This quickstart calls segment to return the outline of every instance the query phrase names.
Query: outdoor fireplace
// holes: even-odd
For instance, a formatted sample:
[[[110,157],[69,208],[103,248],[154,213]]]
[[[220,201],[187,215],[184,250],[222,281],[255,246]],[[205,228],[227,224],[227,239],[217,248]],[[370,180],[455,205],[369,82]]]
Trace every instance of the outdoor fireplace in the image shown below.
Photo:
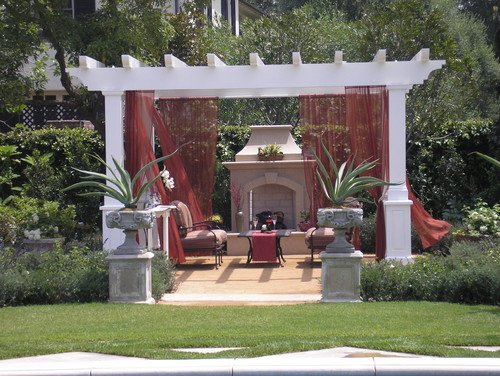
[[[289,131],[293,128],[289,125],[258,125],[250,127],[252,133],[248,143],[240,152],[236,154],[234,162],[226,162],[222,164],[231,171],[231,184],[238,184],[242,186],[244,193],[243,212],[246,223],[245,229],[249,228],[252,219],[255,215],[264,211],[270,211],[275,212],[280,211],[284,213],[284,223],[288,229],[295,229],[300,221],[300,212],[309,209],[309,200],[307,196],[304,173],[304,168],[301,150],[296,144]],[[259,160],[258,151],[271,143],[281,146],[283,158],[279,160]],[[232,230],[236,232],[235,217],[236,209],[232,201]]]

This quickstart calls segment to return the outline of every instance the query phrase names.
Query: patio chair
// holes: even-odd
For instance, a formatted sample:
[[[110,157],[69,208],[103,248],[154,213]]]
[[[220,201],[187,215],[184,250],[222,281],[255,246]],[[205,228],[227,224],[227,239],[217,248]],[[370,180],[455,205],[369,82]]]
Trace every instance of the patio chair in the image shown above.
[[[311,228],[306,231],[305,238],[305,243],[307,247],[311,253],[311,258],[310,263],[313,264],[314,260],[314,253],[316,252],[318,253],[326,249],[327,245],[334,241],[335,237],[335,233],[333,228],[320,227],[316,226]]]
[[[311,259],[310,263],[313,264],[314,260],[314,253],[317,252],[318,253],[325,250],[327,245],[334,241],[335,237],[335,233],[333,228],[329,228],[321,227],[316,226],[307,230],[305,236],[305,242],[308,248],[311,252]],[[350,228],[346,233],[346,239],[348,242],[352,242],[352,239],[354,228]]]
[[[172,211],[178,228],[183,250],[186,256],[195,256],[214,255],[216,270],[222,263],[222,254],[226,252],[227,248],[227,233],[223,230],[219,229],[216,222],[212,221],[208,221],[193,223],[191,214],[188,207],[181,201],[176,200],[170,204],[176,207]]]

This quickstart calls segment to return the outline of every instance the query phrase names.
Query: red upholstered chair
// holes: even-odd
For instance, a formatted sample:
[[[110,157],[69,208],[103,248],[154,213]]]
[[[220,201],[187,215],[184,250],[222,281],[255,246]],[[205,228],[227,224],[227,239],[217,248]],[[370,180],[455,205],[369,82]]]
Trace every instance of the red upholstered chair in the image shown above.
[[[172,211],[178,228],[183,250],[186,256],[214,255],[216,269],[222,262],[222,255],[227,249],[227,234],[224,230],[218,229],[216,223],[212,221],[193,223],[191,214],[188,207],[180,201],[175,200],[170,204],[176,207]]]
[[[311,265],[314,260],[314,252],[320,252],[326,249],[326,246],[330,243],[334,241],[335,237],[335,233],[333,228],[318,227],[314,227],[307,230],[305,236],[305,241],[306,245],[311,252]],[[348,232],[346,232],[346,240],[352,242],[353,228],[350,228]]]
[[[334,241],[335,237],[335,233],[333,228],[319,227],[312,227],[306,231],[305,238],[305,243],[307,247],[311,252],[311,265],[314,260],[314,252],[320,252],[326,249],[327,245]]]

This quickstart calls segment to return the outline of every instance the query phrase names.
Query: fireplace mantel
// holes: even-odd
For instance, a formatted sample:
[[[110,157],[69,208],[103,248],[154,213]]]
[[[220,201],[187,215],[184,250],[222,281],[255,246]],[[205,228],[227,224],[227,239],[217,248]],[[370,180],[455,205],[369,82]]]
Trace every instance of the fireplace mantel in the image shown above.
[[[237,184],[243,187],[245,200],[242,208],[245,218],[250,222],[252,216],[263,210],[284,211],[285,215],[285,222],[288,228],[296,228],[300,220],[300,212],[309,209],[309,201],[306,190],[304,171],[304,162],[302,158],[302,150],[295,142],[290,132],[293,127],[289,125],[258,125],[250,127],[251,133],[250,139],[242,150],[236,154],[234,162],[224,162],[223,165],[230,170],[232,184]],[[263,161],[258,160],[258,149],[268,144],[276,144],[280,146],[283,156],[283,160]],[[235,215],[234,203],[232,203],[232,219]],[[233,220],[233,231],[235,221]]]

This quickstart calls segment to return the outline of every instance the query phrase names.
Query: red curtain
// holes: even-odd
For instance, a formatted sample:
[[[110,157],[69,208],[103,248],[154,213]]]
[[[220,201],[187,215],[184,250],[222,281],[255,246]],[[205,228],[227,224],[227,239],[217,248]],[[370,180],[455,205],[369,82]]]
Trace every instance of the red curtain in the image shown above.
[[[329,165],[320,144],[321,139],[338,165],[354,156],[356,165],[366,159],[381,159],[376,168],[370,171],[370,175],[378,177],[386,176],[388,158],[387,153],[387,146],[383,141],[387,132],[387,93],[383,87],[351,87],[346,89],[346,94],[313,96],[300,96],[299,101],[299,107],[302,135],[304,160],[313,160],[312,149],[323,163]],[[313,222],[317,222],[316,213],[318,208],[328,205],[315,174],[315,163],[305,162],[306,183],[310,202],[310,215]],[[382,226],[377,227],[378,248],[385,250],[385,231],[383,217],[383,210],[378,210]],[[371,190],[371,194],[378,200],[384,191],[380,188]],[[353,242],[355,247],[359,248],[359,231],[355,231]],[[334,174],[332,169],[329,174]]]
[[[350,153],[348,133],[346,131],[345,95],[336,95],[332,96],[321,95],[301,96],[299,99],[299,112],[303,146],[302,150],[304,161],[307,191],[310,203],[310,220],[313,224],[317,222],[317,208],[328,206],[320,186],[317,180],[316,172],[316,167],[313,155],[314,151],[323,163],[327,166],[326,157],[320,145],[322,139],[330,153],[336,161],[345,159]]]
[[[355,156],[355,163],[358,164],[365,160],[373,160],[378,159],[379,163],[372,169],[367,174],[387,181],[389,170],[388,137],[388,95],[386,87],[372,86],[370,87],[346,87],[346,100],[347,126],[350,137],[350,144]],[[376,213],[376,258],[381,259],[385,258],[386,244],[385,220],[383,205],[378,205]],[[384,193],[385,187],[375,187],[368,191],[378,203]]]
[[[443,236],[447,234],[451,228],[451,224],[445,221],[434,219],[424,208],[415,196],[410,187],[408,180],[407,181],[407,186],[409,194],[409,199],[413,201],[413,205],[411,207],[411,219],[414,227],[421,240],[424,249],[432,246],[439,242]]]
[[[304,160],[312,160],[312,153],[314,149],[323,163],[325,157],[320,149],[320,137],[326,145],[337,164],[344,162],[350,155],[354,155],[357,164],[366,159],[379,159],[377,166],[368,173],[373,176],[387,181],[389,168],[388,141],[388,94],[385,87],[347,87],[344,95],[302,96],[299,99],[300,118],[302,133]],[[447,222],[432,219],[415,197],[409,187],[409,196],[414,202],[411,208],[412,221],[422,241],[424,249],[436,243],[448,230],[450,226]],[[316,222],[316,209],[325,204],[323,194],[316,180],[314,163],[305,162],[306,183],[311,204],[311,219]],[[377,214],[377,234],[376,255],[378,259],[384,258],[386,247],[384,214],[383,205],[378,205]],[[377,187],[370,190],[370,194],[378,201],[383,196],[385,187]]]
[[[172,139],[173,144],[177,147],[184,145],[178,153],[186,171],[203,216],[208,217],[212,215],[212,196],[214,179],[216,155],[218,108],[218,98],[161,98],[160,103],[160,112],[165,125]],[[184,192],[180,191],[176,198],[184,202],[188,201],[184,196]],[[205,218],[196,219],[200,221]]]
[[[168,133],[154,105],[154,95],[153,91],[143,92],[132,91],[126,93],[125,110],[125,149],[126,161],[125,166],[132,177],[142,166],[155,159],[152,146],[151,125],[159,136],[164,155],[170,154],[176,149],[169,137]],[[191,204],[197,217],[201,217],[201,212],[190,187],[187,175],[177,154],[162,163],[174,178],[176,188],[172,191],[167,192],[161,180],[157,181],[152,190],[160,195],[163,204],[167,204],[174,199],[174,190],[190,192],[185,195],[195,202]],[[185,257],[182,248],[180,239],[175,221],[172,218],[169,222],[169,257],[179,263],[185,262]],[[154,165],[147,173],[145,178],[150,179],[158,174],[160,169]]]

